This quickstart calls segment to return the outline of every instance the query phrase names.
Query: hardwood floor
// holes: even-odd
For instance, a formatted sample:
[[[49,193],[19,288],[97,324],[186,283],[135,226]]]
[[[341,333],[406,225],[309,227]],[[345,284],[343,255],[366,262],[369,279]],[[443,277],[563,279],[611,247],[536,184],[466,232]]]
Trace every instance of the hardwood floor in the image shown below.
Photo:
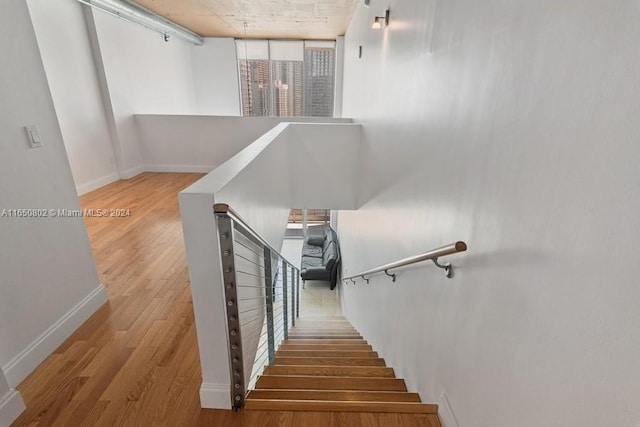
[[[26,410],[12,426],[222,426],[226,427],[245,426],[267,427],[276,426],[378,426],[391,427],[432,426],[428,414],[413,414],[263,411],[222,411],[201,409],[199,399],[201,377],[188,275],[176,194],[202,175],[145,173],[133,179],[114,183],[81,197],[82,207],[86,209],[129,209],[130,217],[85,218],[101,282],[107,287],[109,301],[69,338],[18,387],[27,406]]]

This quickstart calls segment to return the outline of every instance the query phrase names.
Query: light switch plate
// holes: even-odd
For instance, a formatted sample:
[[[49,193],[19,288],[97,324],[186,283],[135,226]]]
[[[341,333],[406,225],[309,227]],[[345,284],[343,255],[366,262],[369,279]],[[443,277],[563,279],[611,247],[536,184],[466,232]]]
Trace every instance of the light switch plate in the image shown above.
[[[27,133],[29,143],[31,148],[38,148],[42,147],[42,142],[37,126],[33,125],[29,125],[31,126],[25,126],[25,129]]]

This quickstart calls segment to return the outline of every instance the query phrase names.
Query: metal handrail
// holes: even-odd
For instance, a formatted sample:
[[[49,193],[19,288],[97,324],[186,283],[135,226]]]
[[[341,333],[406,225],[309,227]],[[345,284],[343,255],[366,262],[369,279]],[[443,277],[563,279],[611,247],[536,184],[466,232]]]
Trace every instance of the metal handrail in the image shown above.
[[[368,283],[371,275],[382,272],[391,277],[395,283],[396,273],[389,273],[389,270],[395,269],[423,261],[431,260],[440,268],[444,269],[447,277],[450,278],[453,276],[453,269],[450,263],[443,265],[438,262],[438,258],[457,253],[466,251],[467,247],[466,243],[462,241],[457,242],[420,254],[406,258],[365,271],[360,273],[343,278],[345,282],[350,280],[354,283],[356,278],[361,278]]]

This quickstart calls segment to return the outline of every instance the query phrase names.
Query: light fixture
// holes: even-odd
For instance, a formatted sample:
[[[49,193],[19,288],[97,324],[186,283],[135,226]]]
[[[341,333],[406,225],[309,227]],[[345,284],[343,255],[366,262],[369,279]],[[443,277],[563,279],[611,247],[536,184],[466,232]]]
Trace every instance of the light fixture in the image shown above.
[[[384,16],[377,16],[375,17],[372,25],[372,29],[379,29],[383,27],[384,26],[389,26],[390,10],[391,9],[387,8]]]
[[[199,35],[164,18],[130,0],[76,0],[83,4],[137,24],[162,34],[165,41],[169,41],[169,36],[174,36],[198,46],[203,45],[204,41]]]
[[[365,7],[369,7],[370,1],[371,0],[364,0],[364,5]]]

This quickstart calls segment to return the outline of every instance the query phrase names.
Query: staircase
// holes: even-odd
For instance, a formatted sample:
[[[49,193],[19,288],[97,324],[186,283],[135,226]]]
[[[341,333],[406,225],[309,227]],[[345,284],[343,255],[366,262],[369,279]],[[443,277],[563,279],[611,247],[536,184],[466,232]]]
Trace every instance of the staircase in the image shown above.
[[[298,319],[295,327],[289,331],[289,338],[283,341],[276,354],[275,365],[267,366],[257,381],[254,390],[250,391],[245,402],[245,410],[360,412],[374,412],[416,414],[430,414],[430,425],[438,427],[437,405],[422,403],[418,394],[408,392],[404,380],[395,377],[393,369],[386,366],[385,362],[360,335],[344,317],[307,317]]]

